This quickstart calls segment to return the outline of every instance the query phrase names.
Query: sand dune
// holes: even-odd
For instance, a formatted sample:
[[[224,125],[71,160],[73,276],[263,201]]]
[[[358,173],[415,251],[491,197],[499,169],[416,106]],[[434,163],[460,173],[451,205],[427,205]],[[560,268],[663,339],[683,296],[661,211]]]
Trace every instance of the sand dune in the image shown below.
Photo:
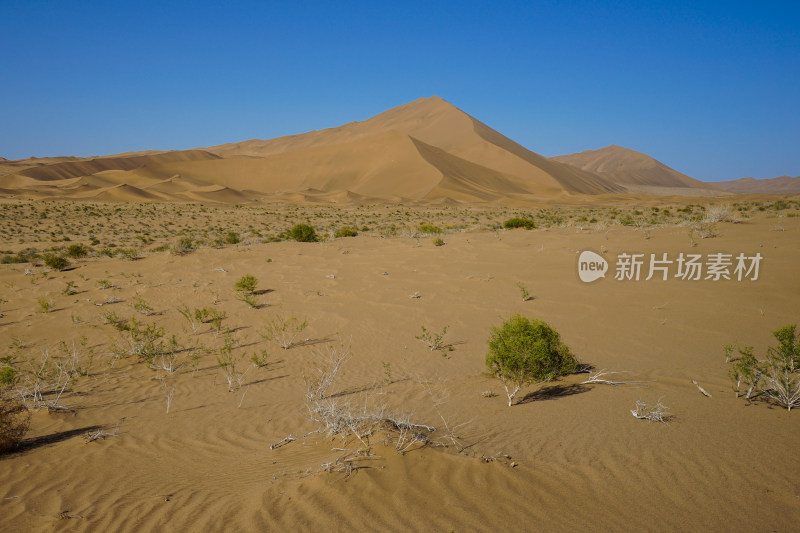
[[[615,145],[596,150],[588,150],[578,153],[552,157],[553,160],[568,164],[602,176],[613,182],[624,186],[632,192],[641,192],[647,194],[662,194],[670,190],[663,191],[664,187],[682,189],[683,195],[713,195],[715,191],[714,185],[700,181],[680,173],[649,156],[636,151]],[[701,189],[699,193],[690,189]],[[670,194],[677,194],[674,189]]]
[[[800,193],[800,177],[781,176],[776,178],[764,179],[756,179],[748,177],[735,180],[712,182],[715,186],[728,192],[740,194],[792,194]]]
[[[0,162],[0,187],[19,195],[38,198],[72,197],[85,198],[91,194],[86,184],[96,186],[97,198],[115,199],[119,192],[99,190],[123,184],[136,188],[136,201],[171,201],[256,202],[266,198],[278,201],[329,202],[342,203],[410,201],[414,203],[449,204],[504,202],[508,205],[568,200],[592,202],[592,196],[628,195],[629,201],[638,196],[700,197],[723,196],[730,193],[682,174],[644,154],[616,146],[548,159],[522,146],[435,95],[402,105],[365,120],[327,129],[268,140],[252,140],[193,150],[160,152],[151,150],[90,158],[43,158]],[[744,181],[730,186],[741,192],[792,192],[796,188],[788,177],[765,188],[750,191]],[[217,191],[196,191],[192,189],[212,185],[224,188]],[[83,177],[100,179],[81,182],[80,189],[70,180]],[[180,175],[184,181],[166,181]]]
[[[437,96],[417,100],[382,113],[362,122],[356,122],[334,128],[264,141],[256,140],[212,147],[207,150],[225,157],[249,156],[254,157],[266,157],[325,146],[355,142],[391,132],[399,132],[465,160],[501,173],[528,181],[533,188],[558,190],[565,190],[571,193],[590,194],[622,192],[622,188],[602,178],[549,160],[522,147]]]

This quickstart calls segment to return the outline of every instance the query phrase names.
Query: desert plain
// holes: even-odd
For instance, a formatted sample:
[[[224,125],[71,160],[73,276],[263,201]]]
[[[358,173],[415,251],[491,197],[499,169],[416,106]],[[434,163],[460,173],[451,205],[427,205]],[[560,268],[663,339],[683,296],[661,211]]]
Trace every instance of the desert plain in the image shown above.
[[[203,150],[4,162],[0,169],[0,346],[4,399],[25,406],[30,425],[15,447],[0,456],[0,529],[7,531],[523,531],[627,530],[636,531],[795,531],[800,520],[800,472],[797,409],[788,410],[763,391],[736,394],[725,346],[750,347],[759,359],[777,344],[771,333],[799,321],[800,199],[796,194],[734,195],[680,174],[645,156],[617,147],[571,159],[577,166],[533,154],[435,97],[415,102],[364,122],[277,140],[253,141]],[[484,364],[491,330],[516,314],[549,322],[580,362],[579,372],[524,386],[509,407],[503,384]],[[731,260],[722,275],[679,276],[678,257],[698,255],[705,265],[720,253]],[[579,276],[579,256],[589,250],[609,263],[604,278],[585,283]],[[618,275],[621,258],[637,253],[646,261],[638,278]],[[317,239],[300,243],[290,229],[299,225],[313,226]],[[659,418],[636,418],[637,402],[661,407]],[[757,270],[735,271],[737,255],[760,258]],[[650,277],[647,266],[654,258],[673,262]]]

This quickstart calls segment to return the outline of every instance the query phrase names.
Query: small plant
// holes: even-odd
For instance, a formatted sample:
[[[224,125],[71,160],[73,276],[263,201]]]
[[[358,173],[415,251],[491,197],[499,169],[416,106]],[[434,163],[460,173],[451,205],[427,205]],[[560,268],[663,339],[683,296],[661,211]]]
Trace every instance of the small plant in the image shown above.
[[[527,230],[534,229],[536,228],[536,224],[534,220],[527,218],[517,217],[513,217],[503,222],[503,227],[507,229],[525,228]]]
[[[232,245],[237,244],[241,242],[241,239],[239,234],[233,231],[228,231],[225,235],[224,239],[226,243]]]
[[[228,386],[228,391],[233,392],[241,388],[244,377],[249,368],[243,372],[239,367],[239,363],[241,363],[242,356],[236,357],[232,354],[235,343],[234,339],[230,334],[226,334],[222,345],[219,349],[219,353],[217,357],[218,366],[223,370]]]
[[[294,317],[287,318],[281,315],[276,315],[268,321],[264,329],[260,334],[264,339],[277,342],[281,348],[285,350],[294,345],[295,338],[306,328],[308,324],[307,320],[300,321]]]
[[[107,279],[101,279],[97,281],[98,287],[98,288],[102,290],[106,290],[112,288],[113,286],[111,282]]]
[[[0,389],[0,454],[10,451],[16,448],[28,430],[31,416],[29,411],[23,402],[11,397],[10,391]]]
[[[434,246],[438,246],[436,247],[442,246],[446,244],[444,240],[439,237],[438,237],[433,240],[433,242]]]
[[[244,302],[250,307],[254,309],[258,309],[262,306],[258,302],[255,294],[245,293],[241,293],[238,299]]]
[[[139,250],[135,248],[121,248],[116,251],[116,255],[117,255],[127,260],[132,261],[138,260],[141,256]]]
[[[65,288],[62,290],[62,294],[70,296],[70,295],[74,295],[78,292],[74,281],[67,281],[66,284]]]
[[[453,349],[452,345],[446,344],[444,342],[444,337],[448,329],[446,325],[440,333],[435,333],[428,330],[425,326],[421,326],[422,331],[420,335],[414,337],[428,346],[431,351],[442,350],[452,351]]]
[[[44,261],[47,266],[55,270],[61,271],[64,270],[70,266],[70,262],[66,258],[52,254],[48,254],[44,256]]]
[[[420,225],[418,229],[420,233],[425,234],[442,234],[442,228],[432,224],[426,223]]]
[[[508,405],[511,406],[516,395],[526,384],[548,382],[556,377],[576,372],[578,365],[576,359],[567,346],[561,342],[560,335],[546,322],[536,319],[530,320],[518,314],[505,321],[499,328],[493,327],[488,342],[489,349],[486,358],[486,365],[493,374],[502,380],[508,399]]]
[[[395,383],[392,376],[391,364],[388,362],[382,362],[384,377],[384,383],[389,384]]]
[[[45,298],[40,298],[37,300],[39,307],[40,313],[49,313],[53,308],[53,303],[49,300]]]
[[[195,246],[192,240],[187,237],[183,237],[176,241],[172,246],[171,250],[172,254],[177,255],[187,255],[195,250]]]
[[[334,234],[334,238],[355,237],[358,235],[358,232],[354,227],[345,226],[338,229]]]
[[[315,230],[311,225],[302,223],[294,225],[288,232],[287,235],[290,240],[294,240],[300,242],[316,242],[318,239]]]
[[[520,282],[518,282],[517,285],[520,291],[521,297],[523,302],[527,301],[531,299],[530,294],[526,287]]]
[[[261,353],[254,353],[251,357],[251,362],[257,367],[264,367],[268,366],[269,362],[269,353],[265,350],[261,350]]]
[[[243,276],[236,282],[234,286],[236,291],[243,292],[247,294],[253,294],[256,290],[258,282],[254,276],[248,274]]]
[[[76,259],[82,258],[88,256],[89,252],[89,248],[82,244],[72,244],[67,248],[66,253],[69,256]]]
[[[142,298],[137,294],[134,302],[131,304],[134,310],[139,313],[146,316],[150,316],[154,314],[154,309]]]

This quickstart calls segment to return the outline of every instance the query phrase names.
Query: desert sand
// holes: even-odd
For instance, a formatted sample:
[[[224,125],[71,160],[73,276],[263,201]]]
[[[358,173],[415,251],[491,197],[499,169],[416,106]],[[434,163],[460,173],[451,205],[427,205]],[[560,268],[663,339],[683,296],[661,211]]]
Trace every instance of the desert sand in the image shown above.
[[[762,392],[749,399],[735,396],[724,345],[750,346],[763,358],[778,328],[799,322],[800,196],[734,195],[674,171],[647,155],[617,147],[549,159],[529,150],[438,97],[411,102],[361,122],[270,140],[253,140],[191,150],[0,160],[0,367],[4,397],[31,410],[30,428],[16,448],[0,456],[0,531],[355,531],[796,530],[800,515],[797,410],[788,411]],[[523,388],[509,408],[503,384],[484,365],[491,330],[516,313],[552,324],[582,364],[580,372]],[[758,278],[705,279],[680,279],[673,262],[668,279],[615,279],[621,254],[711,257],[719,253],[762,257]],[[611,266],[603,279],[581,282],[577,265],[582,251],[592,251]],[[319,242],[295,242],[287,237],[295,224],[312,224]],[[638,401],[667,410],[662,421],[632,417]],[[535,229],[510,229],[505,223],[516,217]],[[235,286],[249,275],[258,285],[243,292]],[[599,373],[618,384],[586,382]],[[352,424],[368,415],[371,430]]]
[[[800,208],[797,198],[743,201],[737,210],[728,199],[725,221],[703,223],[713,204],[607,197],[600,204],[552,207],[413,207],[387,204],[340,207],[268,204],[239,207],[203,204],[109,203],[9,199],[2,202],[2,248],[9,258],[31,247],[40,253],[82,242],[94,251],[62,271],[48,269],[40,261],[1,265],[0,344],[20,369],[39,363],[44,352],[54,359],[77,359],[79,371],[57,401],[64,411],[37,410],[20,449],[0,457],[0,528],[4,531],[351,531],[794,530],[800,518],[800,464],[797,460],[798,416],[760,397],[751,402],[734,396],[722,346],[731,343],[754,346],[759,355],[775,342],[769,332],[798,321]],[[448,446],[413,447],[402,455],[379,434],[370,439],[370,467],[348,472],[325,467],[363,443],[322,434],[306,408],[306,381],[327,353],[346,346],[351,354],[332,387],[332,395],[355,408],[366,404],[435,428],[433,439]],[[484,362],[490,329],[516,312],[551,323],[582,362],[633,384],[582,384],[589,374],[577,374],[523,389],[516,405],[508,408],[501,382],[486,373]],[[577,256],[589,249],[612,261],[621,253],[761,253],[759,280],[614,280],[613,271],[589,285],[578,280]],[[125,336],[112,323],[131,318],[160,327],[179,344],[175,373],[150,368],[124,351]],[[260,335],[278,317],[308,322],[289,350]],[[326,240],[317,243],[271,242],[296,222],[310,222]],[[667,405],[672,415],[667,424],[636,419],[630,413],[637,400]],[[230,389],[218,361],[226,340],[243,376],[240,386]],[[226,314],[218,332],[212,324],[186,320],[178,310],[211,307]],[[242,301],[233,284],[247,273],[259,281],[253,307]],[[417,338],[424,327],[436,333],[447,327],[444,350],[432,350]],[[502,229],[510,216],[532,216],[538,229]],[[176,256],[168,248],[182,235],[199,244],[193,252]],[[436,246],[419,225],[435,224],[445,245]],[[359,230],[357,237],[332,238],[331,232],[346,224]],[[218,242],[229,231],[239,232],[241,243]],[[255,353],[266,365],[250,363]],[[524,301],[518,283],[531,295]]]

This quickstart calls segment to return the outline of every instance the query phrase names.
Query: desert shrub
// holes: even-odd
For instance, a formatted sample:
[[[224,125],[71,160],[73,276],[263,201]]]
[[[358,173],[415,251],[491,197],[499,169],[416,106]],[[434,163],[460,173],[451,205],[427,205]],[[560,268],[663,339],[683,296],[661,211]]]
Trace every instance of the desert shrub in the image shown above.
[[[67,248],[66,253],[69,256],[73,258],[82,258],[88,256],[89,252],[89,248],[82,244],[72,244]]]
[[[69,260],[63,257],[52,254],[48,254],[44,256],[44,261],[47,266],[55,270],[64,270],[70,266]]]
[[[254,293],[257,287],[258,281],[253,275],[248,274],[243,276],[236,282],[234,286],[236,291],[243,292],[250,294]]]
[[[311,225],[300,223],[292,227],[287,234],[288,239],[300,242],[316,242],[318,239],[315,230]]]
[[[195,250],[195,246],[192,240],[187,237],[183,237],[176,241],[172,246],[171,252],[175,255],[185,255],[190,253]]]
[[[503,225],[504,228],[509,229],[524,228],[529,230],[537,227],[534,220],[528,218],[516,217],[512,217],[504,222]]]
[[[345,226],[340,228],[334,233],[334,237],[337,238],[350,237],[354,237],[358,235],[358,232],[354,227]]]
[[[0,389],[0,453],[3,453],[14,450],[27,432],[29,427],[30,419],[30,412],[22,402],[12,397],[9,392]]]
[[[768,347],[765,360],[760,360],[755,356],[753,346],[737,347],[739,356],[732,359],[733,346],[725,346],[726,360],[730,366],[729,373],[737,398],[746,387],[745,398],[750,399],[762,394],[789,410],[800,405],[800,338],[797,334],[796,325],[789,325],[772,332],[778,343],[778,347]]]
[[[444,240],[439,237],[438,237],[433,240],[433,242],[434,246],[438,247],[442,246],[446,244]]]
[[[442,229],[435,225],[427,223],[420,225],[418,229],[420,233],[425,234],[438,234],[442,233]]]
[[[227,244],[231,244],[231,245],[240,243],[241,241],[240,235],[236,232],[232,231],[228,231],[225,235],[224,239]]]
[[[0,263],[5,264],[12,264],[25,263],[29,261],[29,259],[20,255],[8,254],[10,255],[5,255],[0,259]]]
[[[502,381],[508,397],[508,406],[512,405],[514,399],[520,388],[530,383],[539,383],[548,381],[556,377],[577,371],[577,361],[566,345],[561,342],[560,336],[548,323],[535,319],[531,320],[518,314],[505,321],[499,328],[492,328],[488,344],[488,352],[486,358],[486,364],[490,371]]]
[[[120,248],[114,253],[117,255],[127,260],[134,261],[140,258],[140,253],[138,249],[134,248]]]
[[[619,222],[621,225],[628,226],[633,226],[636,224],[634,219],[630,216],[630,215],[627,214],[623,215],[619,218]]]

